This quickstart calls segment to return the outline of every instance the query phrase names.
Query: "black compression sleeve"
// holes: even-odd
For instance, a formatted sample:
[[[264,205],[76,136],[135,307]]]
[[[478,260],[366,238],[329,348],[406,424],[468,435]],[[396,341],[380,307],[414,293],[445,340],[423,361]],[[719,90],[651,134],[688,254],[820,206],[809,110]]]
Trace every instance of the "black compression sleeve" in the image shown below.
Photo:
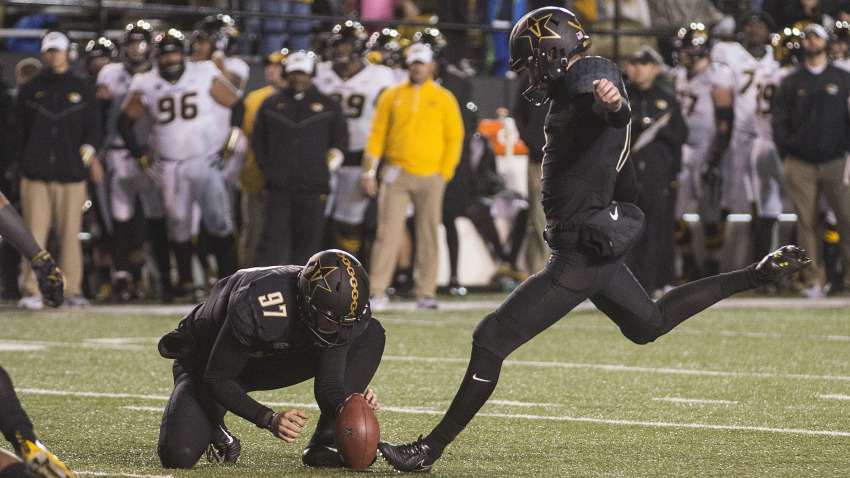
[[[328,414],[334,418],[337,410],[345,399],[344,378],[346,366],[346,359],[350,345],[342,347],[332,347],[322,349],[319,354],[318,363],[314,385],[314,394],[322,414]]]
[[[140,158],[144,155],[144,151],[137,139],[133,127],[135,121],[129,117],[129,116],[122,112],[118,117],[117,128],[126,146],[126,147],[135,158]]]
[[[212,398],[229,411],[253,423],[260,428],[266,428],[268,424],[268,415],[271,409],[252,399],[242,387],[236,381],[248,362],[250,357],[233,335],[226,322],[221,330],[211,353],[203,378],[203,384],[206,392],[211,394]]]
[[[11,205],[7,204],[0,209],[0,235],[11,244],[30,261],[42,250],[42,247],[37,243],[21,217]]]

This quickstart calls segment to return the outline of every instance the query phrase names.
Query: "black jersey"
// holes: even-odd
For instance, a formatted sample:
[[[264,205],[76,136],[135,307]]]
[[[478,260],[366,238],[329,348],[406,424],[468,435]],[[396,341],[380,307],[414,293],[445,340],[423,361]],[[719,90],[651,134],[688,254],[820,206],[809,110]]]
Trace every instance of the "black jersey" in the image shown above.
[[[569,68],[563,78],[552,85],[552,103],[545,123],[546,143],[544,149],[542,187],[544,208],[547,220],[565,224],[581,225],[594,211],[608,206],[613,198],[618,172],[624,165],[629,153],[630,131],[630,112],[626,91],[618,68],[612,61],[599,57],[587,57],[577,61]],[[608,79],[618,88],[622,97],[622,107],[613,113],[595,104],[593,81],[604,78]]]
[[[160,341],[159,347],[162,357],[177,359],[201,378],[206,389],[217,402],[233,413],[264,428],[268,423],[273,410],[250,398],[240,384],[240,379],[245,373],[256,374],[252,367],[287,367],[286,363],[273,362],[276,356],[283,358],[297,356],[315,362],[316,372],[315,396],[322,413],[333,413],[345,398],[343,383],[348,346],[319,348],[300,321],[297,302],[298,278],[302,266],[275,266],[242,270],[219,281],[213,289],[208,300],[198,306],[179,323],[178,328],[168,334]],[[369,316],[356,325],[352,334],[352,340],[368,327]]]

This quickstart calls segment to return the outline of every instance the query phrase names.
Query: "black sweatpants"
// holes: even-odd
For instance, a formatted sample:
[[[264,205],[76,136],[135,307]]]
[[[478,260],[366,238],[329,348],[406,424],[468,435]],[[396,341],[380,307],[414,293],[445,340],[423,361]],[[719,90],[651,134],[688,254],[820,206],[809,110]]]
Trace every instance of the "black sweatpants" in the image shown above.
[[[209,445],[216,427],[221,424],[226,411],[222,406],[209,398],[202,388],[203,368],[178,360],[174,364],[175,386],[164,411],[159,435],[158,452],[162,465],[168,468],[190,468],[195,465]],[[281,389],[316,377],[317,349],[313,346],[307,354],[301,349],[289,354],[282,354],[269,357],[251,359],[239,379],[241,387],[247,392]],[[379,321],[373,317],[364,331],[354,339],[348,352],[344,381],[345,395],[365,391],[380,364],[385,340],[385,332]],[[334,418],[320,417],[316,424],[333,428]]]

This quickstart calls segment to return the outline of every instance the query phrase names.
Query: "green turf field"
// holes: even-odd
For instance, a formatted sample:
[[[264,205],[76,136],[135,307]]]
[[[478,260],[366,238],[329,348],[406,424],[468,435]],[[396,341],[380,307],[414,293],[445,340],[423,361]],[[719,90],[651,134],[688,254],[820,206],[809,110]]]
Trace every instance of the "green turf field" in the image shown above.
[[[718,477],[848,477],[850,468],[850,311],[845,303],[833,308],[716,308],[698,315],[652,345],[638,346],[626,340],[607,318],[594,310],[578,310],[513,354],[504,366],[499,386],[488,404],[434,467],[432,475],[478,477]],[[200,462],[193,471],[161,469],[155,451],[162,408],[171,390],[171,362],[157,356],[157,338],[173,328],[182,316],[94,307],[84,311],[23,312],[7,308],[0,310],[0,362],[9,372],[41,439],[80,476],[256,477],[354,475],[351,471],[306,469],[299,459],[317,417],[311,382],[281,391],[258,393],[253,396],[279,410],[293,406],[304,407],[313,420],[306,435],[290,446],[239,418],[227,415],[228,427],[242,439],[243,452],[238,464],[230,466]],[[387,331],[387,348],[373,385],[383,407],[378,413],[383,439],[393,442],[411,441],[431,429],[448,406],[465,371],[472,331],[486,310],[424,312],[397,310],[379,315]],[[370,468],[371,474],[396,474],[381,460]]]

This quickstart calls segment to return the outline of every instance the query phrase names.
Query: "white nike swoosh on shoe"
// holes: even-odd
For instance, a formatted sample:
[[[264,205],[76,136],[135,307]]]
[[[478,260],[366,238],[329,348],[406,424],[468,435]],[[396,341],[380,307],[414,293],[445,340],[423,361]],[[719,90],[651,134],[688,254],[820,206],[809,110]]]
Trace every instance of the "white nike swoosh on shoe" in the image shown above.
[[[615,209],[613,213],[608,212],[610,213],[609,214],[614,221],[618,220],[619,215],[618,213],[618,209],[615,205]]]
[[[477,374],[473,374],[473,375],[472,379],[478,381],[487,383],[491,383],[492,381],[478,377]]]

